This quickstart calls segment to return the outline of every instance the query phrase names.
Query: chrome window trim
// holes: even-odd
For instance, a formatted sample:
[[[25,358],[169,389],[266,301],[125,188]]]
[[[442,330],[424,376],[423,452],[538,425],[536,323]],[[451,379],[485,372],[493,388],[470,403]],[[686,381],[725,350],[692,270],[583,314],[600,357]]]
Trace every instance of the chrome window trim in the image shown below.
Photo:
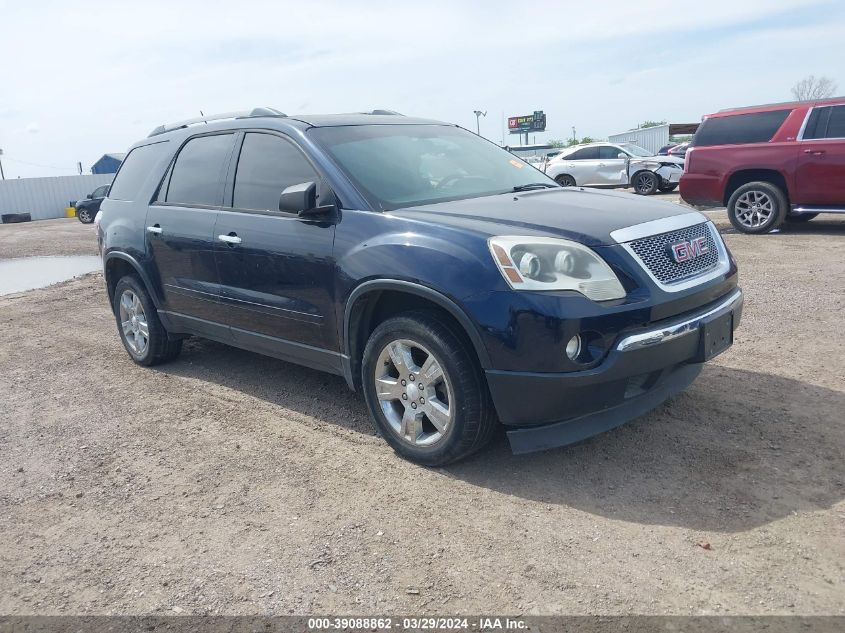
[[[796,141],[802,141],[804,140],[803,136],[810,117],[812,113],[816,106],[811,106],[808,110],[806,114],[803,122],[796,137]],[[815,140],[814,138],[809,140]]]
[[[678,230],[706,222],[708,218],[700,212],[689,212],[643,223],[615,230],[610,233],[611,238],[619,244]]]
[[[730,269],[730,261],[725,244],[714,224],[705,218],[703,222],[699,222],[680,227],[684,228],[705,222],[718,251],[718,260],[716,266],[699,274],[684,278],[680,281],[667,284],[659,280],[652,272],[647,265],[631,247],[629,243],[620,244],[640,266],[654,283],[662,290],[669,293],[682,291],[709,281],[727,273]],[[649,237],[672,231],[661,231],[644,237]]]
[[[805,141],[810,142],[845,140],[845,137],[824,137],[809,139],[804,139],[803,137],[812,112],[816,109],[829,107],[833,108],[840,107],[845,107],[845,103],[834,103],[836,104],[814,105],[809,108],[795,141],[801,142]]]
[[[661,344],[697,331],[703,321],[709,317],[735,310],[741,305],[744,299],[741,289],[737,289],[716,306],[702,313],[643,332],[627,336],[621,339],[614,348],[618,351],[625,352]]]

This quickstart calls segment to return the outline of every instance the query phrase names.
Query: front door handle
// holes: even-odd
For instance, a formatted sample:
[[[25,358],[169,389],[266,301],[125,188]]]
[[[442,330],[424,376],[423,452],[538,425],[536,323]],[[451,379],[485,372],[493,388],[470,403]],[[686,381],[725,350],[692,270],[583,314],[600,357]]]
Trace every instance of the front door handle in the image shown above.
[[[146,227],[146,231],[149,233],[158,235],[162,233],[162,229],[159,224],[154,224],[156,225]]]
[[[223,235],[218,235],[218,240],[222,241],[230,245],[236,245],[241,243],[243,240],[234,233]]]
[[[818,150],[807,149],[803,150],[805,154],[811,154],[817,156],[821,156],[825,154],[827,152],[824,150]]]

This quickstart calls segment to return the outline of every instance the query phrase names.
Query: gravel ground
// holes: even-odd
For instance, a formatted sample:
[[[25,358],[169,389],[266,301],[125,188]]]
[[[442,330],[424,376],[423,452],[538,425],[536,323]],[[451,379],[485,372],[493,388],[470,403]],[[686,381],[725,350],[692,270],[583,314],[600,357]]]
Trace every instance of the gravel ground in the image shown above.
[[[517,458],[501,436],[482,454],[449,468],[423,469],[399,459],[374,435],[361,398],[349,392],[342,379],[209,342],[191,340],[178,361],[153,370],[135,367],[121,347],[98,273],[48,288],[0,298],[0,614],[329,613],[720,614],[845,614],[845,473],[845,343],[841,334],[845,292],[845,259],[839,255],[845,221],[819,218],[804,226],[761,238],[725,233],[740,264],[747,309],[733,348],[710,364],[687,392],[641,419],[575,446]],[[0,226],[0,258],[42,254],[92,254],[94,230],[73,219]],[[725,230],[724,214],[710,213]]]

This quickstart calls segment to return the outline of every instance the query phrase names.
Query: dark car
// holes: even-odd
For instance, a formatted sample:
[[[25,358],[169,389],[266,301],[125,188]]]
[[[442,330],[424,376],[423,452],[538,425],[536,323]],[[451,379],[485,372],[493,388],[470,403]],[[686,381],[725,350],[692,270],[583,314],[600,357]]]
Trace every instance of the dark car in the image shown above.
[[[726,110],[706,116],[698,129],[686,158],[686,168],[680,186],[681,196],[691,204],[706,206],[726,206],[728,217],[735,228],[743,233],[762,234],[775,230],[786,222],[807,222],[821,213],[845,213],[845,96],[823,100],[785,103]]]
[[[658,150],[657,155],[662,156],[666,156],[672,148],[676,147],[677,144],[673,143],[671,143],[663,146]]]
[[[562,187],[505,150],[455,125],[388,114],[288,116],[263,108],[241,115],[161,126],[130,150],[103,205],[99,232],[108,295],[126,352],[139,365],[152,365],[176,358],[187,335],[199,336],[343,376],[351,389],[361,391],[380,434],[403,456],[426,465],[445,464],[471,454],[487,443],[499,421],[506,426],[513,451],[524,452],[572,443],[639,416],[691,384],[705,362],[730,346],[743,306],[736,265],[714,225],[701,214],[622,193]]]
[[[88,224],[94,222],[97,212],[100,210],[102,202],[108,194],[110,185],[108,183],[97,188],[83,200],[78,201],[75,206],[76,212],[76,216],[81,223]]]

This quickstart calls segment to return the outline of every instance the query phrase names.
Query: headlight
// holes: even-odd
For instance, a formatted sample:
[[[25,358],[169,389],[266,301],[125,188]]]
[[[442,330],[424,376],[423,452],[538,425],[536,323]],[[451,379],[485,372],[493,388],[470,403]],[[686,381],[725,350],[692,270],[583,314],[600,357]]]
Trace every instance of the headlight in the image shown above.
[[[618,279],[607,263],[591,249],[578,243],[562,239],[523,236],[499,236],[488,239],[493,258],[505,279],[514,290],[550,291],[559,290],[574,290],[595,301],[603,301],[625,297],[625,291]]]

